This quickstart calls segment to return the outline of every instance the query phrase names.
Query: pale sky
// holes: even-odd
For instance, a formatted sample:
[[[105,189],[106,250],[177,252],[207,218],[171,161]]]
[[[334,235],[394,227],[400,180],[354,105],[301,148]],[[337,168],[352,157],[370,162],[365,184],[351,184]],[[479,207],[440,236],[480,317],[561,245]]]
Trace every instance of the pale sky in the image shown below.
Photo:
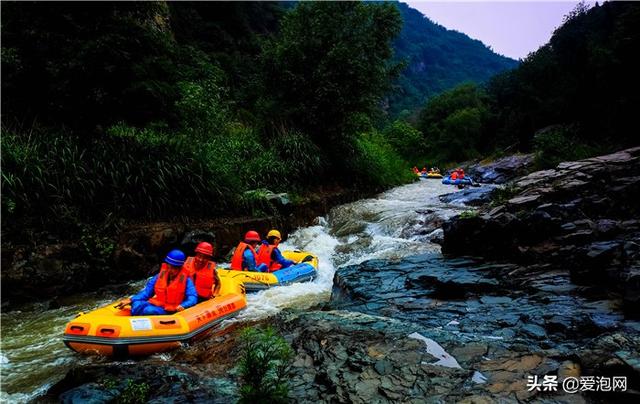
[[[575,8],[578,1],[468,1],[411,1],[406,3],[410,6],[444,27],[462,32],[492,48],[497,53],[517,59],[526,57],[528,53],[534,51],[547,42],[556,28],[561,25],[565,15]]]

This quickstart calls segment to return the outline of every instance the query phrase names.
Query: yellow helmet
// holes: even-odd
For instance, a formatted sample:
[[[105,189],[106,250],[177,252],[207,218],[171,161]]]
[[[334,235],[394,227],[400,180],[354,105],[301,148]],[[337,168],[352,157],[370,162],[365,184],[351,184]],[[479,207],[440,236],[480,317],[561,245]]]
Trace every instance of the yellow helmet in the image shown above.
[[[278,239],[282,239],[281,234],[279,231],[274,229],[274,230],[269,231],[267,235],[267,239],[271,237],[277,237]]]

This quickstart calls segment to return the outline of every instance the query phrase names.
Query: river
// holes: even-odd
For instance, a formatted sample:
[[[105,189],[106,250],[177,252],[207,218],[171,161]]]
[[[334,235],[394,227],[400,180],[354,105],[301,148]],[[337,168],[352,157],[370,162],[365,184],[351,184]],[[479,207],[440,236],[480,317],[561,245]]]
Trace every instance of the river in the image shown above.
[[[249,295],[247,308],[232,322],[244,322],[262,319],[290,307],[305,309],[327,301],[331,293],[336,268],[375,259],[394,260],[423,253],[432,253],[439,259],[440,246],[430,241],[439,234],[438,223],[468,207],[440,202],[439,195],[456,191],[454,187],[443,185],[438,180],[424,180],[392,189],[373,198],[361,200],[334,208],[327,217],[318,217],[315,225],[297,229],[280,248],[312,251],[320,257],[318,276],[313,282],[274,288]],[[79,294],[59,299],[60,307],[52,309],[47,301],[24,306],[17,310],[2,313],[2,352],[0,358],[2,381],[1,402],[25,402],[45,392],[51,385],[60,380],[71,366],[80,362],[96,362],[108,359],[81,356],[66,348],[62,342],[63,326],[80,311],[89,311],[121,297],[123,293],[132,293],[143,286],[144,281],[130,283],[128,292],[121,289]]]

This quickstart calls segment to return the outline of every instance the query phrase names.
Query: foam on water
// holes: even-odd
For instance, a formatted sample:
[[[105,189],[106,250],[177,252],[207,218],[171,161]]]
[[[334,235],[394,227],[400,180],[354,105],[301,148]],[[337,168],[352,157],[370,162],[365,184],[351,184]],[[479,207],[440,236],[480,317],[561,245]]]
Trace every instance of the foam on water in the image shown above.
[[[392,189],[375,197],[336,207],[326,218],[318,218],[317,225],[298,229],[281,246],[281,250],[302,250],[312,252],[320,258],[317,277],[313,281],[268,289],[248,296],[248,307],[233,322],[241,322],[262,319],[275,314],[286,308],[305,309],[329,301],[335,272],[340,266],[357,264],[372,259],[395,259],[430,251],[439,251],[439,246],[429,242],[429,234],[422,234],[425,222],[445,219],[457,213],[461,208],[439,202],[438,196],[448,192],[455,192],[455,188],[443,185],[437,180],[427,180]],[[93,294],[73,296],[74,301],[58,309],[50,310],[44,305],[2,314],[2,355],[0,359],[0,369],[2,373],[2,386],[0,401],[17,402],[27,401],[46,391],[50,385],[63,377],[68,367],[75,363],[108,359],[87,358],[76,354],[63,345],[61,338],[65,324],[79,311],[89,311],[121,297]],[[145,280],[131,283],[131,291],[142,289]],[[154,355],[155,360],[171,360],[171,354]]]
[[[367,199],[336,207],[327,218],[318,218],[319,225],[298,229],[290,235],[288,240],[280,245],[280,250],[290,250],[294,249],[312,252],[319,257],[318,275],[315,281],[277,287],[248,295],[248,307],[237,317],[236,321],[255,320],[273,315],[285,308],[294,308],[305,309],[327,301],[330,295],[336,268],[346,265],[355,265],[371,259],[397,259],[426,252],[439,251],[440,246],[426,241],[426,236],[417,234],[421,228],[414,223],[425,217],[424,208],[429,207],[441,217],[447,219],[458,211],[439,201],[438,196],[444,193],[452,192],[453,187],[441,185],[439,181],[426,181],[395,188],[380,195],[376,198]]]
[[[280,250],[300,250],[313,252],[319,259],[319,265],[316,278],[312,281],[277,287],[255,293],[249,294],[247,307],[237,319],[240,321],[245,320],[254,320],[264,318],[274,314],[287,307],[307,308],[327,300],[331,291],[335,269],[332,259],[333,252],[338,243],[337,239],[329,234],[329,228],[326,226],[318,225],[299,229],[290,235],[288,241],[280,245]]]

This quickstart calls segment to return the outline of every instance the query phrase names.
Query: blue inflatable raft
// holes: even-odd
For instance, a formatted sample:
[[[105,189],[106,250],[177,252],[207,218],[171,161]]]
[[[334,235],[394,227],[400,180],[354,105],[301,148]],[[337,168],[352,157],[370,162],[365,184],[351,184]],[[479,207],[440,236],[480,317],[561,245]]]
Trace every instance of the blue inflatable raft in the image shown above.
[[[473,181],[471,178],[467,177],[461,179],[451,180],[450,176],[446,176],[442,181],[442,184],[451,185],[473,185]]]

